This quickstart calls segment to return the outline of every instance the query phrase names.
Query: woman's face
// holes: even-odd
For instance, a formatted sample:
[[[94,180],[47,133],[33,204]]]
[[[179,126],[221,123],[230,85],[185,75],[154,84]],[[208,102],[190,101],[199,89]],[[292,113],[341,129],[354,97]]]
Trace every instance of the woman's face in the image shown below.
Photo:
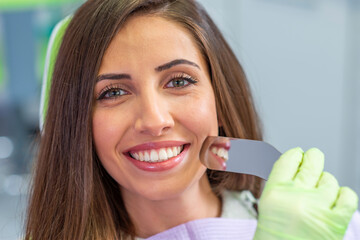
[[[154,16],[137,16],[129,19],[114,38],[106,51],[101,64],[95,89],[96,102],[93,115],[93,136],[98,156],[105,169],[119,184],[123,194],[130,194],[143,197],[152,200],[158,200],[176,197],[190,187],[198,185],[201,179],[206,177],[205,168],[199,161],[199,151],[204,140],[208,135],[218,135],[218,127],[214,93],[211,85],[207,66],[191,35],[179,25],[160,17]]]

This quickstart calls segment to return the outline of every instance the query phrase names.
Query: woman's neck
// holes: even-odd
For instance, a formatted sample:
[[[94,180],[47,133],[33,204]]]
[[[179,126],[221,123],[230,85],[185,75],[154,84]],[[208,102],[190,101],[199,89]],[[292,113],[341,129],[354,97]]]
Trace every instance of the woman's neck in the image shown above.
[[[174,198],[162,200],[150,200],[122,189],[122,194],[126,208],[135,227],[137,236],[144,238],[149,237],[153,235],[186,222],[197,219],[213,217],[218,217],[221,213],[221,201],[212,191],[206,174],[205,173],[198,182]]]

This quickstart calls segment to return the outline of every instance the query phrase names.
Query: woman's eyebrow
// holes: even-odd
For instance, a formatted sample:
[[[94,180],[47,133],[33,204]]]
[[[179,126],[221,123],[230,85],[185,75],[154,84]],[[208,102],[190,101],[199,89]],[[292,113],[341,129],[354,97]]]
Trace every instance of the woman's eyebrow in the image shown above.
[[[155,71],[159,72],[170,68],[176,65],[182,64],[186,64],[197,67],[199,69],[201,68],[195,63],[185,59],[176,59],[174,60],[169,62],[155,68]]]
[[[155,71],[159,72],[170,68],[177,65],[183,64],[187,64],[198,68],[199,69],[201,68],[195,63],[185,59],[176,59],[174,60],[169,62],[155,68]],[[97,76],[96,81],[97,82],[104,80],[114,80],[127,79],[131,80],[131,76],[128,74],[117,74],[110,73],[106,74],[101,74]]]
[[[131,80],[131,76],[128,74],[116,74],[110,73],[108,74],[101,74],[97,76],[96,81],[97,82],[107,79],[108,80],[114,80],[127,79]]]

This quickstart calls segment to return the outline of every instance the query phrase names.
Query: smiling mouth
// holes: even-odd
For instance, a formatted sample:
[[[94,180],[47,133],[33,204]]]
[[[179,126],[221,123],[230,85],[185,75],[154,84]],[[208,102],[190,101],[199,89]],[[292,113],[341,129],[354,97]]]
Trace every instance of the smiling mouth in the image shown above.
[[[153,163],[158,162],[162,162],[170,159],[179,155],[184,149],[185,144],[180,146],[165,147],[157,149],[151,149],[140,151],[132,151],[128,152],[129,156],[134,159],[139,161]]]
[[[212,146],[211,148],[211,152],[217,156],[221,158],[225,161],[229,160],[228,159],[228,150],[222,147],[218,147]]]

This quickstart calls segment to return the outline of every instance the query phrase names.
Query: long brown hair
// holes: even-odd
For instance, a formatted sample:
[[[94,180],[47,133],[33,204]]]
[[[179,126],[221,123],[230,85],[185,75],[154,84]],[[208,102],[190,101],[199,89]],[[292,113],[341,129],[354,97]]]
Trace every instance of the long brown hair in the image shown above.
[[[188,30],[194,38],[209,67],[212,84],[215,94],[218,117],[222,125],[219,131],[219,135],[261,140],[261,133],[249,88],[244,72],[232,51],[215,25],[203,8],[193,0],[89,0],[76,11],[65,33],[55,65],[50,93],[49,106],[41,138],[30,195],[25,239],[122,239],[133,238],[135,234],[134,227],[124,206],[117,182],[113,180],[102,166],[95,151],[92,138],[92,113],[94,101],[93,91],[97,74],[105,51],[113,38],[129,16],[136,14],[155,14],[178,23]],[[212,171],[208,170],[207,174],[215,192],[219,193],[223,189],[250,189],[256,197],[260,195],[260,179],[250,176]]]

